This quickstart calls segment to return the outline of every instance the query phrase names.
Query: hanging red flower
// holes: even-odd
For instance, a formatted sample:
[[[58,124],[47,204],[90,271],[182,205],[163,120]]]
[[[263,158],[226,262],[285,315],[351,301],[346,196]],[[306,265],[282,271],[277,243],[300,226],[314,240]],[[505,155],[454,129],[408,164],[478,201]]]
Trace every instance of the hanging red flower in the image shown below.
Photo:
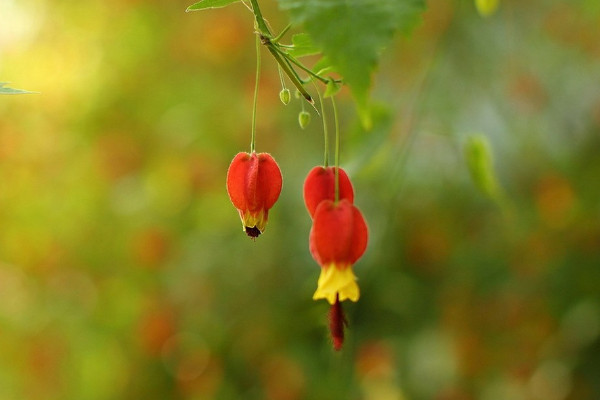
[[[279,167],[271,155],[267,153],[250,153],[240,152],[235,156],[230,165],[227,174],[227,190],[231,201],[238,210],[244,230],[250,237],[256,238],[264,231],[268,218],[268,212],[277,200],[280,194],[282,186],[282,176]]]
[[[356,278],[351,267],[365,252],[368,240],[368,232],[365,220],[359,209],[350,203],[346,198],[337,202],[325,200],[319,204],[314,214],[313,223],[309,239],[309,248],[313,257],[321,267],[321,272],[313,299],[325,299],[331,304],[348,299],[352,301],[357,301],[359,297],[359,288],[356,282]]]
[[[316,166],[310,171],[305,180],[303,190],[305,205],[311,217],[313,217],[319,203],[324,200],[335,200],[335,167],[330,167]],[[352,185],[345,171],[339,167],[339,199],[346,199],[353,204],[354,194]]]

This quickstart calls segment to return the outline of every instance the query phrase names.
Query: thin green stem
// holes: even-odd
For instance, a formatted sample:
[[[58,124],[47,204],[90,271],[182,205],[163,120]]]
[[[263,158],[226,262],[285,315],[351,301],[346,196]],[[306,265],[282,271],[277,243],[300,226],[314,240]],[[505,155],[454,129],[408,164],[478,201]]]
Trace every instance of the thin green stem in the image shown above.
[[[302,84],[307,84],[305,83],[309,82],[301,78],[285,55],[281,52],[278,53],[282,54],[282,58],[288,66],[290,70],[294,73],[294,75],[298,81]]]
[[[260,76],[261,56],[261,44],[260,40],[258,36],[256,36],[256,56],[257,58],[256,67],[255,88],[253,102],[252,120],[251,137],[250,152],[253,153],[255,152],[256,133],[256,123],[257,105],[259,85]]]
[[[278,35],[271,39],[272,44],[273,43],[277,43],[288,31],[291,27],[291,24],[288,24]]]
[[[282,89],[286,89],[285,81],[283,75],[281,68],[278,63],[278,72]]]
[[[339,168],[340,146],[340,133],[338,117],[337,109],[335,101],[335,96],[331,96],[331,99],[333,108],[335,128],[335,170],[334,168],[335,174],[335,203],[339,202]]]
[[[272,35],[262,15],[260,8],[258,4],[258,0],[250,0],[252,7],[253,13],[254,13],[257,26],[261,34],[265,36],[271,37]]]
[[[311,79],[317,93],[321,110],[322,121],[323,125],[324,139],[324,167],[328,167],[329,157],[329,151],[328,132],[328,128],[326,120],[326,116],[325,109],[322,97],[315,82]]]
[[[281,67],[283,71],[294,85],[298,89],[302,95],[310,104],[314,104],[314,101],[308,92],[304,88],[302,84],[295,75],[295,71],[290,67],[286,60],[277,51],[275,46],[269,42],[266,43],[267,48]]]
[[[304,89],[302,80],[297,75],[295,71],[291,66],[289,61],[290,56],[278,49],[277,44],[272,42],[272,38],[275,42],[279,39],[286,33],[289,28],[287,27],[274,39],[272,34],[263,16],[258,3],[258,0],[250,0],[255,18],[256,22],[255,26],[258,30],[259,37],[262,44],[266,45],[268,49],[282,69],[294,85],[308,102],[314,107],[314,101],[308,92]],[[320,79],[324,79],[323,78],[316,76]]]
[[[317,79],[326,84],[327,84],[328,80],[320,76],[312,71],[308,68],[304,66],[304,65],[289,54],[283,51],[276,46],[273,46],[276,51],[286,60],[294,64],[301,69],[313,77]]]

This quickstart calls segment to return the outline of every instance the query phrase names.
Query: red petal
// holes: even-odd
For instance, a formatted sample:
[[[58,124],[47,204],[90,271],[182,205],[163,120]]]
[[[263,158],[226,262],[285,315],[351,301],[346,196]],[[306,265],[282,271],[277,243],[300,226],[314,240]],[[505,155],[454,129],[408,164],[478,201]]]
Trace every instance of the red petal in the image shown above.
[[[270,154],[266,153],[258,153],[258,159],[259,163],[258,168],[257,194],[259,194],[260,198],[261,207],[267,210],[273,206],[279,197],[282,187],[282,175],[279,166]]]
[[[329,264],[333,262],[340,263],[350,263],[351,257],[351,250],[353,235],[353,207],[348,200],[342,200],[336,204],[330,200],[325,200],[320,203],[315,212],[313,221],[314,249],[321,261],[321,265]]]
[[[325,200],[319,204],[315,213],[309,240],[309,248],[314,259],[322,266],[330,263],[347,264],[354,264],[365,252],[368,240],[368,231],[366,223],[359,209],[345,200],[335,203],[329,200]]]
[[[361,212],[357,207],[353,206],[353,219],[352,240],[350,258],[350,263],[353,264],[363,255],[366,249],[368,241],[368,229],[364,218]]]
[[[228,169],[226,182],[227,186],[227,190],[231,201],[236,208],[242,210],[247,210],[246,183],[246,177],[249,166],[250,154],[243,152],[239,152],[233,159]]]
[[[272,207],[278,198],[281,191],[282,183],[282,178],[280,170],[274,159],[268,153],[252,154],[241,152],[235,156],[230,165],[227,175],[227,188],[230,199],[236,208],[243,211],[257,212],[263,210],[267,210]]]
[[[319,255],[316,250],[315,238],[314,233],[314,227],[311,227],[311,229],[309,235],[309,250],[314,260],[320,265],[322,265],[321,259]]]
[[[335,200],[335,167],[327,167],[317,166],[310,171],[305,180],[304,187],[304,201],[309,213],[313,218],[317,207],[322,200]],[[339,199],[347,199],[351,204],[354,199],[354,194],[352,185],[345,171],[339,167]]]

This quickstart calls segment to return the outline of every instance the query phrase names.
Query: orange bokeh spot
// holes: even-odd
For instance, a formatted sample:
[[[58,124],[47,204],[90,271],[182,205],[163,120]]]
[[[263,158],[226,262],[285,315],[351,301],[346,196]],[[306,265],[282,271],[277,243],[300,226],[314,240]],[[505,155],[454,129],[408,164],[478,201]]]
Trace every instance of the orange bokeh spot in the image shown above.
[[[549,175],[542,178],[538,183],[535,195],[538,212],[540,217],[545,224],[552,228],[558,229],[563,228],[572,220],[576,200],[576,196],[570,183],[564,177],[557,175]]]

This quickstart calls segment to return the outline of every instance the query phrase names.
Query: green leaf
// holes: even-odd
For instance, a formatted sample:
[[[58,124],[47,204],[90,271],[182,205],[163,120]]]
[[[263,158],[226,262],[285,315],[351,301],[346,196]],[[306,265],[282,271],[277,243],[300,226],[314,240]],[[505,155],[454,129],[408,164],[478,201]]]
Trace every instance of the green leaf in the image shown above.
[[[416,23],[421,12],[424,8],[424,0],[278,0],[281,8],[290,12],[292,22],[298,25],[302,24],[310,36],[335,68],[341,74],[353,93],[363,125],[367,128],[371,126],[368,96],[371,85],[371,76],[377,67],[381,50],[389,44],[395,32],[408,32]]]
[[[425,0],[401,0],[396,11],[397,32],[404,35],[410,34],[415,27],[421,22],[421,15],[425,8]]]
[[[333,72],[336,72],[335,68],[332,66],[330,61],[327,57],[323,57],[313,65],[312,70],[314,72],[318,75],[322,75]]]
[[[296,58],[300,58],[300,57],[319,54],[321,51],[318,47],[313,44],[312,38],[308,34],[304,33],[293,35],[292,39],[292,43],[294,47],[288,50],[289,54]]]
[[[0,82],[0,94],[12,95],[15,94],[33,94],[38,92],[33,92],[25,90],[19,89],[15,89],[4,86],[8,83],[6,82]]]
[[[323,97],[327,98],[335,95],[341,89],[341,85],[333,80],[329,80],[326,86],[326,89],[324,93]]]
[[[195,11],[214,8],[221,8],[233,3],[241,1],[239,0],[202,0],[190,6],[186,10],[186,12]]]

